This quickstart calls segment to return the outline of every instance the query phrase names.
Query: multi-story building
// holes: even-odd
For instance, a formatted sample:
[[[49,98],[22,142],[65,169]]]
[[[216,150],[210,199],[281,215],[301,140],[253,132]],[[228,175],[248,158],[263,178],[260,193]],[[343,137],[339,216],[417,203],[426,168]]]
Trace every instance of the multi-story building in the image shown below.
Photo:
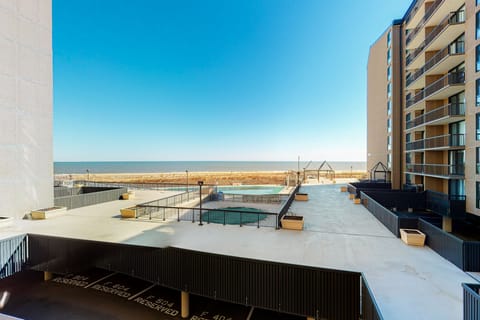
[[[367,161],[369,168],[375,161],[383,161],[391,171],[392,187],[396,189],[413,185],[419,188],[443,194],[445,200],[466,200],[466,211],[480,216],[480,95],[480,0],[415,0],[400,21],[396,20],[372,46],[368,63],[368,126]]]
[[[53,97],[52,86],[52,7],[51,0],[42,0],[38,1],[0,1],[0,195],[0,215],[20,218],[32,210],[53,206],[53,163],[52,128],[53,116],[52,103]]]

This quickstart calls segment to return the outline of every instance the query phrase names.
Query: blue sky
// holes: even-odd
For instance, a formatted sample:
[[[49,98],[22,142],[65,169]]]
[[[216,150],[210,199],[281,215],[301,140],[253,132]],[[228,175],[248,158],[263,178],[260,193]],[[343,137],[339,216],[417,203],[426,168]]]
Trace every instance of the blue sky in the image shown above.
[[[103,0],[53,0],[54,106],[54,161],[215,160],[292,160],[298,159],[364,161],[366,157],[366,67],[369,47],[395,18],[401,18],[410,4],[410,0],[325,1],[321,0],[249,0],[227,1],[137,0],[133,1]]]

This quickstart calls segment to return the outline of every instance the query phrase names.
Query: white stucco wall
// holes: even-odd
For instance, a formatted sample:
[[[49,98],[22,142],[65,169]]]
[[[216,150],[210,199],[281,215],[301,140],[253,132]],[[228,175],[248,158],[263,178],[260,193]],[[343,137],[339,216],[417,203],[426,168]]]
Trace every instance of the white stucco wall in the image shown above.
[[[0,216],[13,216],[19,218],[31,210],[53,205],[53,189],[52,96],[52,13],[51,0],[0,0]]]

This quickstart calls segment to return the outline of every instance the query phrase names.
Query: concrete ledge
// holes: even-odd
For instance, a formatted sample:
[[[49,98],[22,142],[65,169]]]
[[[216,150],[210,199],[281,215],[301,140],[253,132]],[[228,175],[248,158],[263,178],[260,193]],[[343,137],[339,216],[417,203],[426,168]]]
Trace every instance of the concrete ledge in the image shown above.
[[[0,215],[0,228],[9,226],[13,224],[13,217],[1,217]]]
[[[67,209],[66,207],[55,206],[48,208],[40,209],[32,211],[31,212],[32,219],[36,220],[40,220],[60,216],[65,214]]]

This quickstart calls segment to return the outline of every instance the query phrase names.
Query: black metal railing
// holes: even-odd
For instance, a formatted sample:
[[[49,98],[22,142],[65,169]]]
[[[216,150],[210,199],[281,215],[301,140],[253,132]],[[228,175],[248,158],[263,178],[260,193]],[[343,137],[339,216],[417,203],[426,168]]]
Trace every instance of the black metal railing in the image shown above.
[[[417,27],[410,32],[406,39],[406,45],[407,45],[415,38],[418,33],[424,26],[424,25],[436,10],[440,5],[443,1],[444,0],[436,0],[426,11],[423,18],[421,20],[418,24]]]
[[[21,235],[0,240],[0,279],[10,276],[14,274],[23,270],[26,263],[28,259],[28,239],[26,234]]]
[[[451,72],[426,87],[424,91],[424,99],[447,87],[453,85],[464,84],[465,82],[465,72]]]
[[[294,200],[295,196],[299,191],[301,186],[299,183],[295,188],[290,194],[288,199],[284,204],[281,209],[277,217],[276,228],[278,229],[281,225],[281,220],[287,213],[291,205]]]
[[[451,55],[460,55],[465,53],[465,45],[464,41],[456,41],[444,48],[437,53],[426,62],[424,66],[414,72],[415,73],[407,75],[406,84],[407,87],[418,79],[448,56]]]
[[[414,6],[411,10],[409,14],[406,16],[405,20],[405,24],[408,24],[409,22],[418,11],[421,6],[423,5],[424,1],[425,0],[416,0],[416,2]]]
[[[421,174],[439,176],[447,177],[456,176],[464,176],[465,172],[465,165],[455,165],[433,164],[406,164],[407,172]]]
[[[212,223],[227,224],[237,224],[241,227],[247,225],[261,227],[269,227],[278,228],[277,221],[278,213],[275,213],[263,211],[251,212],[243,210],[227,209],[207,208],[172,206],[158,206],[150,205],[137,205],[136,208],[139,213],[140,218],[144,217],[150,220],[175,221],[188,221],[193,223],[200,222],[208,224]]]
[[[409,52],[406,59],[406,64],[407,66],[417,58],[420,53],[424,51],[424,49],[428,47],[439,35],[451,25],[460,24],[465,22],[465,11],[459,11],[457,12],[452,12],[445,17],[431,32],[427,34],[424,41],[414,50]]]
[[[415,141],[413,142],[408,142],[406,145],[406,151],[419,150],[435,149],[446,148],[461,147],[465,146],[465,134],[449,134],[447,135],[437,136]]]
[[[470,284],[462,283],[463,291],[463,320],[476,320],[480,319],[480,284]]]
[[[440,107],[421,115],[411,120],[406,123],[406,130],[411,129],[424,124],[429,123],[448,117],[456,117],[465,116],[465,103],[451,103]]]

